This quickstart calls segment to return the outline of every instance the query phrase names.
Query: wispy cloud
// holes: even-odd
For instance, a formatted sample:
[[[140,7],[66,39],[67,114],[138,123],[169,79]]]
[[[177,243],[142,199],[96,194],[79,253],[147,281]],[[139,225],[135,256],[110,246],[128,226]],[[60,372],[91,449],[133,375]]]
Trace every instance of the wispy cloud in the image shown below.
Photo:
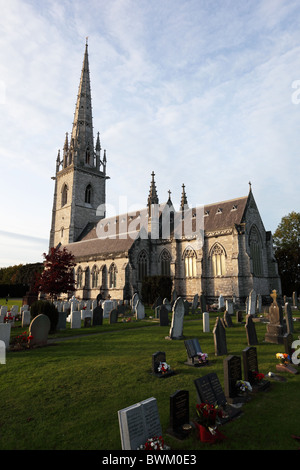
[[[47,239],[50,230],[53,190],[52,177],[58,149],[63,147],[65,132],[71,131],[86,36],[89,36],[89,47],[94,123],[94,132],[100,131],[102,147],[107,150],[108,165],[107,202],[117,208],[120,196],[127,196],[129,206],[146,203],[153,169],[155,173],[160,202],[167,200],[167,190],[171,190],[174,205],[180,201],[181,185],[185,183],[189,203],[197,205],[241,196],[247,193],[249,179],[266,227],[274,231],[282,216],[293,210],[299,210],[299,131],[300,107],[291,102],[292,82],[300,78],[299,53],[300,33],[299,28],[300,6],[298,1],[266,0],[251,2],[191,0],[166,0],[162,2],[123,0],[98,0],[30,1],[12,0],[8,2],[1,1],[0,32],[1,94],[0,98],[1,114],[0,172],[3,177],[0,185],[1,227],[4,231],[16,232]]]

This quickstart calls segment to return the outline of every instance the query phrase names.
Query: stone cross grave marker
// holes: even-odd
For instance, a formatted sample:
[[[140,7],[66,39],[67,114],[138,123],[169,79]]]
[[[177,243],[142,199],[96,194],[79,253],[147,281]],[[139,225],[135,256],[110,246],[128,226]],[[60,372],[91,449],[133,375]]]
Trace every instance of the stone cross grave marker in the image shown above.
[[[280,308],[277,303],[277,295],[276,290],[272,290],[271,297],[273,298],[273,302],[269,308],[269,312],[268,319],[269,317],[269,322],[266,327],[265,341],[278,344],[283,344],[283,329]]]
[[[215,325],[213,331],[215,350],[215,354],[216,356],[223,355],[227,354],[227,350],[226,333],[225,328],[220,318],[218,317],[217,316]]]
[[[118,416],[120,433],[122,450],[135,450],[142,445],[150,438],[162,435],[162,430],[160,422],[156,399],[153,397],[147,399],[128,407],[118,411]]]
[[[188,435],[192,428],[190,424],[189,417],[189,391],[185,390],[178,390],[170,396],[170,426],[167,430],[167,433],[171,435],[180,440],[185,439]]]

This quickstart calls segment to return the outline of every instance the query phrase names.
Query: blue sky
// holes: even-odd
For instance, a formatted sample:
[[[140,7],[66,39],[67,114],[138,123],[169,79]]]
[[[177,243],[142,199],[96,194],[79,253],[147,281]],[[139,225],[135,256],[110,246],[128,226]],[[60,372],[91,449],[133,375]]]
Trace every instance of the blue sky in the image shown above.
[[[221,0],[86,0],[60,1],[0,0],[0,208],[0,267],[42,261],[42,253],[48,250],[54,184],[53,179],[58,149],[62,149],[66,132],[71,132],[86,38],[88,36],[94,125],[95,136],[99,130],[102,148],[107,151],[107,201],[109,210],[119,212],[120,198],[126,198],[128,209],[146,205],[153,170],[160,202],[167,201],[169,189],[175,207],[180,203],[181,187],[184,182],[190,207],[248,195],[249,181],[266,229],[274,232],[282,217],[293,211],[299,212],[300,136],[300,4],[298,0]]]

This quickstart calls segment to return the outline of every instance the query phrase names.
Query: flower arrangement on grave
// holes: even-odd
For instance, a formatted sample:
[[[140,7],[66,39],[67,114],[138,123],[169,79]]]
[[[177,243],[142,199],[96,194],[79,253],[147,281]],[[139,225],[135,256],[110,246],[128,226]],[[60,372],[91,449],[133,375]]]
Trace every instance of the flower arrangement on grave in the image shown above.
[[[165,445],[164,440],[162,436],[155,436],[151,438],[148,438],[146,442],[137,449],[140,450],[148,450],[152,451],[157,450],[165,450],[170,449],[169,447]]]
[[[258,383],[262,381],[264,377],[264,374],[262,373],[260,373],[256,371],[252,371],[252,376],[255,383]]]
[[[290,363],[290,356],[288,354],[284,353],[276,353],[276,359],[278,359],[280,364],[281,364],[285,365]]]
[[[170,369],[170,365],[165,362],[160,362],[160,363],[157,369],[158,372],[163,374],[167,373]]]
[[[14,320],[14,319],[10,312],[8,312],[6,316],[4,318],[4,323],[6,323],[13,322]]]
[[[218,429],[219,420],[223,415],[223,411],[219,406],[203,402],[203,403],[196,405],[196,409],[197,419],[195,423],[199,430],[199,437],[202,442],[206,442],[213,443],[225,439],[225,436]]]
[[[239,380],[236,382],[236,386],[239,392],[240,393],[245,394],[243,393],[251,392],[252,390],[252,388],[249,382],[247,381]]]
[[[208,363],[208,354],[206,353],[199,352],[197,353],[199,364],[203,364],[203,365]]]
[[[33,336],[28,334],[26,331],[12,339],[11,344],[11,348],[15,350],[26,349],[30,348],[31,344],[31,340],[33,339]]]

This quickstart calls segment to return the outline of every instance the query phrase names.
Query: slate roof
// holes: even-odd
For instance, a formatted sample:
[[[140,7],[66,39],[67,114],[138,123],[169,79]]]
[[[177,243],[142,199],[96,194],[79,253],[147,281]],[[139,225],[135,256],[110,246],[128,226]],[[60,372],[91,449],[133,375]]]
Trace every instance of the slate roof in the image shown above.
[[[147,208],[139,211],[103,219],[97,224],[93,225],[89,223],[82,233],[79,240],[73,243],[66,245],[67,250],[72,252],[76,258],[90,258],[95,255],[105,258],[121,255],[129,251],[139,233],[141,227],[141,223],[147,228]],[[230,228],[243,222],[249,196],[247,196],[211,204],[204,205],[204,231],[208,232],[213,231]],[[195,231],[196,221],[193,217],[195,213],[195,209],[191,209],[192,223],[192,230]],[[165,203],[160,206],[160,211],[164,210]]]

